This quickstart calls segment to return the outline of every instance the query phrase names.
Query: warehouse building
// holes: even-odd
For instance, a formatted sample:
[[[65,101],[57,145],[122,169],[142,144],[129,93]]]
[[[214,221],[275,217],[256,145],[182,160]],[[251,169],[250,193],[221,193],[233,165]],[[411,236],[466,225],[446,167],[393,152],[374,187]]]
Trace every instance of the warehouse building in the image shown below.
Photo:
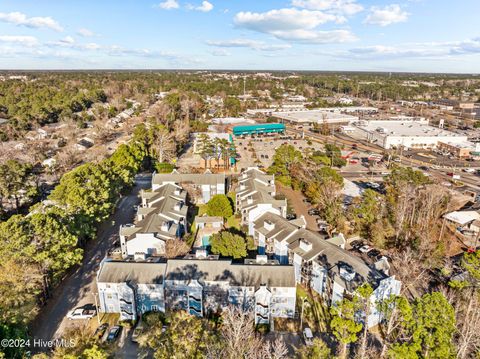
[[[322,124],[324,123],[331,124],[339,124],[337,125],[346,124],[358,120],[358,117],[338,112],[333,112],[322,110],[310,110],[306,111],[278,112],[273,112],[272,116],[279,119],[283,122],[286,122],[294,124],[301,125]]]
[[[242,126],[237,126],[233,127],[233,135],[237,137],[239,136],[248,135],[270,134],[271,133],[285,133],[285,125],[280,123],[267,123],[265,124],[250,125]]]
[[[428,120],[422,119],[404,119],[400,120],[362,121],[354,122],[353,124],[357,130],[350,134],[354,138],[365,140],[378,145],[386,149],[402,147],[408,149],[430,149],[439,147],[439,143],[460,144],[468,143],[467,136],[448,131],[442,128],[430,126]]]

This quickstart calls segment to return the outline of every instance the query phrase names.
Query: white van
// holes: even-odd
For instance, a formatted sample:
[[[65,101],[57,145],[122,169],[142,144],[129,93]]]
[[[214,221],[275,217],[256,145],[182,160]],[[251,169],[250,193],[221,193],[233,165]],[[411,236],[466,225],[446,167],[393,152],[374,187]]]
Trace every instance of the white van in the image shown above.
[[[311,329],[308,327],[306,327],[303,331],[303,335],[305,343],[308,346],[312,346],[313,344],[313,335]]]

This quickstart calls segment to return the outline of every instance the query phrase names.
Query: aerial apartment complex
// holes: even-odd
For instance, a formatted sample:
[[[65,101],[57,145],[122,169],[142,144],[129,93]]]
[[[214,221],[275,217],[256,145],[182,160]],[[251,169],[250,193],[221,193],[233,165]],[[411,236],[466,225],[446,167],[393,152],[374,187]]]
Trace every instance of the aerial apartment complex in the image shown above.
[[[193,190],[199,193],[194,198],[201,203],[214,194],[228,191],[226,175],[200,174],[155,174],[152,180],[152,191],[141,191],[141,205],[137,211],[137,220],[135,224],[121,227],[120,232],[122,260],[107,258],[103,260],[97,275],[100,310],[107,313],[119,313],[122,320],[131,320],[148,311],[159,311],[184,310],[195,316],[210,316],[233,304],[254,312],[255,324],[269,324],[275,318],[295,318],[296,286],[300,284],[311,289],[324,299],[331,306],[343,298],[353,296],[357,287],[368,282],[374,290],[371,299],[371,303],[377,303],[393,294],[399,294],[401,283],[389,274],[388,260],[383,259],[371,264],[345,250],[345,238],[341,235],[331,238],[326,238],[318,233],[307,230],[304,218],[286,220],[286,199],[276,199],[275,176],[266,174],[254,166],[245,170],[239,175],[236,190],[236,211],[241,217],[241,223],[248,226],[248,234],[253,236],[258,249],[256,257],[246,259],[241,262],[221,258],[207,253],[208,243],[203,243],[203,233],[217,233],[223,227],[223,217],[195,217],[196,228],[202,235],[202,240],[195,240],[195,251],[181,258],[165,259],[165,246],[167,241],[182,238],[188,227],[188,195]],[[373,307],[368,318],[368,327],[378,324],[382,317]]]

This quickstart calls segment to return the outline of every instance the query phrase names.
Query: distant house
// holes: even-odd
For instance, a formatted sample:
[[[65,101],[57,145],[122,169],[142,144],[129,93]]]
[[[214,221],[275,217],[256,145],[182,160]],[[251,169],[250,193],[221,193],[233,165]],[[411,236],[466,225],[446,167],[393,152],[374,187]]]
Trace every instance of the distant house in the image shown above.
[[[480,233],[480,211],[469,210],[471,211],[456,211],[445,214],[444,218],[450,222],[455,224],[461,231],[469,231],[475,233]]]
[[[214,174],[208,171],[202,174],[194,174],[192,173],[188,174],[180,173],[175,170],[172,173],[164,174],[155,173],[152,178],[152,190],[155,190],[162,185],[167,183],[179,185],[183,187],[190,187],[194,193],[194,198],[191,199],[197,203],[207,203],[214,195],[221,194],[227,194],[229,183],[227,176],[224,174]]]
[[[73,146],[78,150],[80,151],[84,151],[94,146],[94,142],[92,139],[85,137],[81,139]]]
[[[42,166],[45,167],[51,167],[55,166],[56,162],[56,159],[54,158],[49,158],[42,161]]]

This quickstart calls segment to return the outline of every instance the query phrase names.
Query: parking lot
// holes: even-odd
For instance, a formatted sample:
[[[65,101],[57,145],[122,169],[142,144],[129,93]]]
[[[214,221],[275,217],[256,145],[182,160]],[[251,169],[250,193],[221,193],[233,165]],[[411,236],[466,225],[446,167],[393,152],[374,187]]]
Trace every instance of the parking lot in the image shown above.
[[[255,137],[245,136],[245,138],[238,137],[234,139],[234,141],[237,151],[240,156],[238,159],[238,165],[243,168],[256,166],[268,168],[272,163],[275,150],[282,145],[293,145],[298,150],[302,151],[310,148],[313,150],[323,150],[323,147],[319,143],[313,142],[310,144],[305,140],[291,136],[271,136]]]

